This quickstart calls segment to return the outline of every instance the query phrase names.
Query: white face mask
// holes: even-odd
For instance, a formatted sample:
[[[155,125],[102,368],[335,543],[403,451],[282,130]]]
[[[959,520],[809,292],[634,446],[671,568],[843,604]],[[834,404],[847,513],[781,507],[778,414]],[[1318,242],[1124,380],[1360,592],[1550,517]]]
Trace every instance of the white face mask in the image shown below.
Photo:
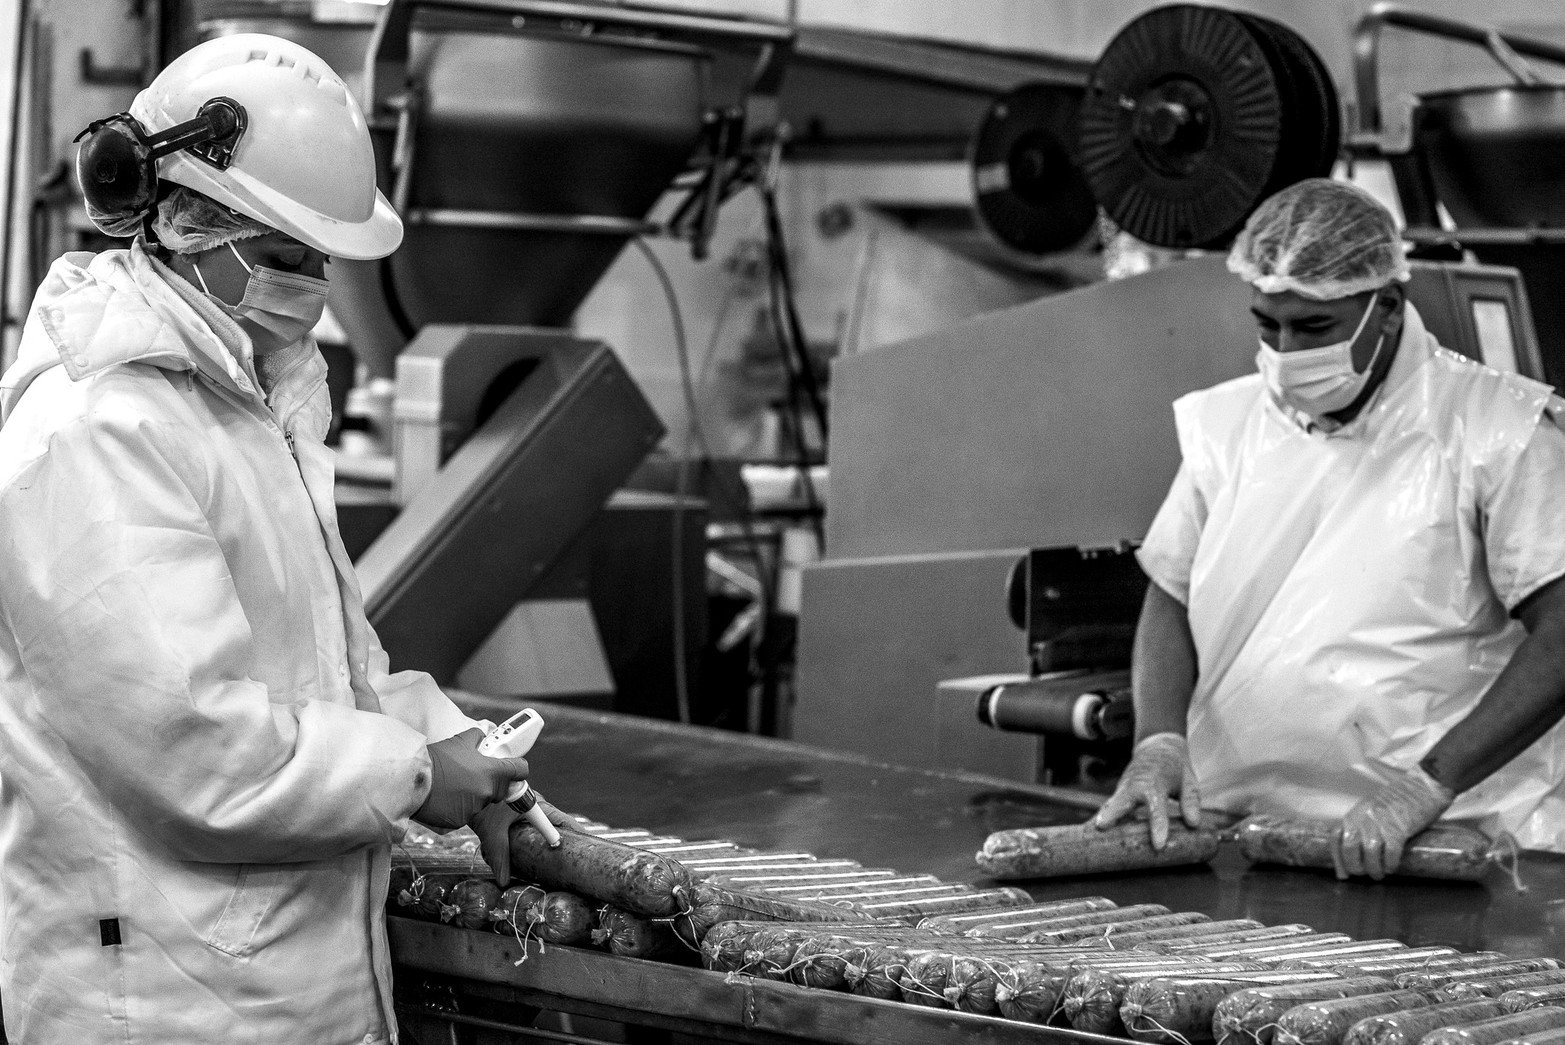
[[[256,351],[264,354],[295,343],[311,331],[320,320],[328,297],[329,283],[325,280],[257,265],[249,265],[230,241],[229,248],[249,274],[244,294],[237,305],[230,305],[213,295],[207,287],[198,265],[192,264],[204,292],[239,321],[245,324],[254,341],[262,339],[269,343],[256,345]]]
[[[1378,292],[1371,300],[1353,335],[1345,341],[1316,348],[1281,352],[1261,341],[1256,363],[1268,389],[1278,400],[1316,419],[1345,408],[1355,401],[1367,385],[1385,340],[1384,329],[1363,372],[1355,370],[1352,359],[1352,348],[1366,327],[1378,299]]]

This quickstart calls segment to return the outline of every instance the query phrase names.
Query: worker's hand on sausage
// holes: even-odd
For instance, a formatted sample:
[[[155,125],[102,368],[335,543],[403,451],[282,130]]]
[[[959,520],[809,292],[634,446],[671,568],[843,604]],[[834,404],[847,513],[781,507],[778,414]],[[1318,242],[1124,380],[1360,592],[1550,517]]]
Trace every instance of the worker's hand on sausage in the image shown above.
[[[480,809],[489,804],[502,801],[512,782],[526,779],[529,771],[526,758],[495,758],[479,754],[476,748],[485,734],[476,727],[452,737],[427,746],[432,766],[432,782],[427,798],[412,818],[439,831],[453,830],[467,824]]]
[[[1350,809],[1333,844],[1333,855],[1338,879],[1361,874],[1379,880],[1396,871],[1407,841],[1434,822],[1454,801],[1455,793],[1437,781],[1420,767],[1416,766],[1396,777]]]
[[[478,837],[482,856],[491,870],[498,885],[504,889],[510,882],[510,838],[511,826],[523,817],[503,801],[482,806],[467,822]]]
[[[1148,736],[1136,745],[1133,756],[1112,796],[1103,806],[1093,822],[1098,828],[1106,828],[1123,820],[1139,808],[1145,807],[1149,819],[1152,845],[1156,850],[1166,846],[1169,832],[1168,800],[1177,795],[1182,819],[1192,828],[1200,825],[1200,799],[1197,781],[1189,761],[1186,737],[1171,731]]]

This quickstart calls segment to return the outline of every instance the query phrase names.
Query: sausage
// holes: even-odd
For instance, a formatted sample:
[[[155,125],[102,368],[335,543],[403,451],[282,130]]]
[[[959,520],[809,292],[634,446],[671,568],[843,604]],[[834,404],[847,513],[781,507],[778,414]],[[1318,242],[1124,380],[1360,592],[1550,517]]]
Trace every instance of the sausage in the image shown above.
[[[1121,1006],[1120,1015],[1130,1037],[1140,1040],[1163,1042],[1177,1041],[1176,1035],[1192,1041],[1211,1041],[1215,1030],[1215,1009],[1224,999],[1237,992],[1252,988],[1338,980],[1334,975],[1311,972],[1282,973],[1264,970],[1213,974],[1203,970],[1188,974],[1155,977],[1131,984]]]
[[[722,888],[707,881],[688,889],[681,889],[676,894],[677,901],[687,904],[674,919],[675,928],[686,941],[695,946],[714,923],[731,920],[761,920],[807,922],[851,922],[864,920],[865,914],[819,902],[773,897]]]
[[[677,890],[691,888],[691,879],[686,869],[675,861],[613,841],[585,833],[566,831],[553,849],[540,833],[520,820],[511,828],[510,847],[513,873],[548,888],[566,890],[602,903],[610,903],[643,917],[671,917],[682,909]]]
[[[1434,948],[1415,948],[1402,952],[1396,952],[1383,958],[1355,961],[1351,968],[1356,973],[1374,974],[1385,973],[1393,974],[1411,971],[1429,971],[1434,969],[1476,967],[1508,959],[1505,955],[1493,951],[1462,954],[1449,952],[1448,948],[1438,947]]]
[[[1558,963],[1550,958],[1500,960],[1481,965],[1404,972],[1396,976],[1397,986],[1412,989],[1432,989],[1459,980],[1477,978],[1489,979],[1524,973],[1558,970]]]
[[[1124,969],[1086,969],[1072,976],[1067,980],[1062,997],[1062,1010],[1073,1027],[1078,1030],[1104,1034],[1115,1033],[1123,1029],[1120,1009],[1131,985],[1144,981],[1167,978],[1183,974],[1190,977],[1219,978],[1226,973],[1238,976],[1257,971],[1258,967],[1238,963],[1228,964],[1201,963],[1185,961],[1166,965]]]
[[[679,938],[669,923],[641,918],[606,904],[598,913],[598,927],[591,932],[591,939],[618,956],[670,962],[684,962],[694,953]]]
[[[921,900],[860,902],[853,905],[856,911],[876,917],[891,918],[916,922],[931,915],[991,908],[999,904],[1008,902],[1018,904],[1026,901],[1027,894],[1008,888]]]
[[[503,933],[520,933],[528,928],[529,923],[527,913],[534,903],[546,896],[546,891],[537,886],[520,884],[515,884],[502,891],[490,913],[494,930]]]
[[[1136,1040],[1170,1043],[1174,1045],[1210,1041],[1212,1036],[1212,1011],[1226,997],[1251,985],[1249,980],[1227,977],[1181,976],[1152,978],[1130,986],[1121,1004],[1119,1014],[1127,1035]]]
[[[1494,977],[1478,975],[1473,979],[1454,981],[1433,989],[1437,1000],[1456,1000],[1483,997],[1497,998],[1510,991],[1515,990],[1549,986],[1565,983],[1565,970],[1546,970],[1542,971]]]
[[[1515,1012],[1544,1005],[1565,1005],[1565,983],[1533,987],[1514,989],[1501,994],[1498,1000],[1507,1012]]]
[[[755,931],[749,935],[743,954],[743,959],[735,971],[769,979],[785,979],[801,941],[796,935],[783,928],[769,927]]]
[[[1304,820],[1269,816],[1252,816],[1237,826],[1236,835],[1242,854],[1252,862],[1327,869],[1335,868],[1331,844],[1342,828],[1339,821]],[[1396,875],[1452,880],[1478,881],[1484,877],[1490,863],[1491,840],[1475,830],[1453,825],[1441,825],[1426,830],[1412,837],[1405,848]]]
[[[473,929],[488,927],[491,923],[491,912],[500,898],[501,890],[493,881],[477,878],[467,878],[452,886],[448,891],[440,919],[462,928]]]
[[[1430,998],[1425,992],[1397,990],[1382,993],[1302,1004],[1286,1011],[1278,1018],[1274,1041],[1280,1045],[1338,1045],[1349,1028],[1360,1020],[1370,1017],[1430,1005]]]
[[[1496,1000],[1482,999],[1474,1001],[1445,1002],[1403,1012],[1374,1016],[1362,1020],[1350,1027],[1343,1040],[1343,1045],[1418,1045],[1424,1036],[1433,1031],[1491,1018],[1503,1014],[1503,1006]]]
[[[1157,904],[1141,904],[1120,908],[1113,908],[1068,915],[1040,918],[1020,918],[1014,922],[1001,922],[989,923],[967,931],[966,935],[985,937],[990,936],[1006,936],[1021,938],[1030,935],[1042,937],[1053,932],[1085,927],[1137,922],[1152,917],[1163,917],[1173,914],[1168,907]],[[1197,916],[1202,920],[1210,920],[1203,916]]]
[[[1216,855],[1219,843],[1218,832],[1211,829],[1191,829],[1179,822],[1171,823],[1167,845],[1162,849],[1153,849],[1147,824],[1131,822],[1104,829],[1095,828],[1090,822],[1082,825],[1008,830],[991,833],[976,856],[977,865],[989,876],[1000,880],[1063,876],[1187,865],[1208,862]]]
[[[1149,924],[1153,921],[1149,918],[1146,923],[1136,926],[1128,926],[1106,930],[1103,935],[1104,941],[1111,947],[1118,949],[1135,948],[1143,944],[1154,944],[1164,941],[1178,941],[1241,931],[1263,929],[1260,923],[1250,919],[1235,919],[1220,921],[1181,922],[1171,921],[1165,924]],[[1166,916],[1171,919],[1181,917],[1177,915]]]
[[[593,912],[580,897],[566,891],[551,891],[533,904],[528,913],[529,919],[534,923],[536,934],[546,942],[567,945],[578,945],[587,942],[594,925]]]
[[[1321,968],[1328,969],[1350,964],[1356,960],[1371,956],[1407,950],[1406,945],[1396,940],[1371,940],[1329,945],[1311,949],[1296,950],[1274,955],[1269,958],[1255,957],[1251,959],[1275,964],[1279,968],[1301,969],[1308,968]]]
[[[772,895],[824,899],[844,896],[851,897],[874,891],[892,893],[909,893],[922,888],[973,892],[972,887],[966,885],[943,883],[931,875],[916,875],[899,877],[874,879],[847,883],[766,886],[764,891]]]
[[[1395,989],[1394,981],[1382,976],[1309,981],[1303,983],[1247,988],[1230,995],[1219,1002],[1212,1013],[1212,1035],[1222,1045],[1241,1045],[1246,1042],[1269,1045],[1277,1019],[1291,1007],[1309,1002],[1384,992]]]
[[[903,949],[885,945],[873,945],[848,957],[848,967],[844,976],[851,994],[860,996],[891,1000],[901,997],[898,978],[910,957]]]
[[[1137,949],[1151,949],[1166,953],[1198,953],[1201,949],[1230,945],[1277,943],[1314,935],[1314,930],[1307,925],[1294,923],[1258,928],[1207,933],[1202,925],[1198,933],[1195,926],[1191,926],[1193,935],[1186,938],[1162,940],[1137,945]]]
[[[1054,1013],[1059,1003],[1062,981],[1050,975],[1044,967],[1032,959],[1022,958],[1013,960],[1001,959],[996,961],[996,978],[995,1001],[1000,1014],[1009,1019],[1041,1024],[1047,1022]]]
[[[1422,1039],[1422,1045],[1493,1045],[1545,1031],[1557,1031],[1565,1027],[1565,1008],[1544,1006],[1503,1015],[1458,1027],[1449,1027],[1431,1032]]]
[[[1225,960],[1229,959],[1248,960],[1283,956],[1337,944],[1350,944],[1354,942],[1351,937],[1340,933],[1317,933],[1278,939],[1235,944],[1203,949],[1196,952],[1214,960]]]
[[[723,972],[734,971],[743,960],[743,953],[750,937],[756,930],[756,925],[735,921],[714,925],[705,935],[700,944],[703,964],[710,970]]]
[[[1066,916],[1113,908],[1118,905],[1104,897],[1084,897],[969,913],[931,916],[920,923],[920,927],[961,932],[990,923],[1011,922],[1026,917],[1048,918]]]

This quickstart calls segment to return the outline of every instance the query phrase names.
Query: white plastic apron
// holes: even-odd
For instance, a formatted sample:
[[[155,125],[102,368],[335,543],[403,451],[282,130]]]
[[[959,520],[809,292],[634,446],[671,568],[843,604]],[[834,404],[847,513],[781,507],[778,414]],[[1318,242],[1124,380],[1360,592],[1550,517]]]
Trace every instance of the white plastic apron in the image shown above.
[[[1437,347],[1412,310],[1388,387],[1358,421],[1330,437],[1302,430],[1249,378],[1176,403],[1182,449],[1208,511],[1191,566],[1188,611],[1200,669],[1189,718],[1190,749],[1206,805],[1238,812],[1260,811],[1337,818],[1392,774],[1412,766],[1477,702],[1526,634],[1495,594],[1486,560],[1479,489],[1526,447],[1549,396],[1545,386],[1478,368]],[[1501,770],[1457,800],[1447,818],[1476,818],[1487,832],[1510,831],[1527,847],[1565,850],[1565,731],[1558,727]]]

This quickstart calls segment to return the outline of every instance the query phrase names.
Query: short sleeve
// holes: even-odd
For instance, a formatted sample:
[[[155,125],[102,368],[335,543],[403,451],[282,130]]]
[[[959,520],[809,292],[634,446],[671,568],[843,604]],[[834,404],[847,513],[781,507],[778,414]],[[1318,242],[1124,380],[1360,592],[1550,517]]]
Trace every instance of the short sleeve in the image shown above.
[[[1482,503],[1485,547],[1491,582],[1498,597],[1511,612],[1532,593],[1565,573],[1565,465],[1565,435],[1549,413],[1541,415],[1534,432],[1507,475]]]
[[[1188,605],[1191,570],[1200,537],[1207,518],[1207,509],[1187,464],[1182,464],[1137,554],[1140,564],[1151,580],[1181,603]]]

